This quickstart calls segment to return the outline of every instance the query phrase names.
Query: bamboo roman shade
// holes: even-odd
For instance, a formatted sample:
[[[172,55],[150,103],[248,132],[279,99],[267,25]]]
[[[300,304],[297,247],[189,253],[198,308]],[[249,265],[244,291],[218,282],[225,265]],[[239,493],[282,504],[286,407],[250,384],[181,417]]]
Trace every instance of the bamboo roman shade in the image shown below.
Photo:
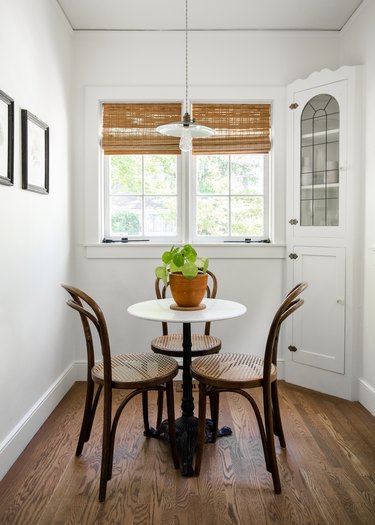
[[[155,131],[157,126],[168,123],[181,121],[181,103],[103,103],[102,135],[102,147],[105,155],[144,154],[180,154],[179,143],[179,138],[162,135]]]
[[[214,129],[216,133],[214,136],[201,139],[193,139],[193,154],[232,154],[255,153],[268,153],[271,147],[270,136],[270,104],[216,104],[198,103],[192,105],[192,116],[198,123]]]

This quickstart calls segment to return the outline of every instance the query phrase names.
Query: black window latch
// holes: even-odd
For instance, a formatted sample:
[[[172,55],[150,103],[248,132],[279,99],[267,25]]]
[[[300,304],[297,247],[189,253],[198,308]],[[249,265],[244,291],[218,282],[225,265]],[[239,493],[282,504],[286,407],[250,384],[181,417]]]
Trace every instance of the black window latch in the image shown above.
[[[119,240],[115,240],[111,239],[103,238],[102,243],[121,243],[140,242],[149,242],[149,239],[130,239],[127,237],[123,237]]]
[[[253,240],[250,238],[246,238],[243,240],[237,240],[239,241],[233,240],[226,240],[223,242],[240,243],[271,243],[270,239],[254,240]]]

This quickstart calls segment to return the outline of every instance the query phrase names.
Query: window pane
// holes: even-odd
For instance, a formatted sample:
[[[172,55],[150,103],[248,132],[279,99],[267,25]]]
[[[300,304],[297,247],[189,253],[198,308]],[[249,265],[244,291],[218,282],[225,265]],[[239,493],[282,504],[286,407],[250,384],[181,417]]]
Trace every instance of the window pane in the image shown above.
[[[110,197],[110,222],[112,234],[117,235],[121,234],[122,236],[133,235],[142,235],[142,197]]]
[[[263,197],[233,197],[231,201],[231,216],[232,228],[231,235],[262,236],[263,234],[263,226],[264,206]]]
[[[145,197],[145,235],[176,235],[177,231],[177,201],[176,197]]]
[[[197,159],[197,194],[229,194],[229,156],[199,156]]]
[[[229,202],[228,197],[197,197],[197,235],[218,236],[228,235],[229,231]]]
[[[264,159],[263,155],[231,155],[231,194],[263,194]]]
[[[119,156],[110,156],[110,193],[115,194],[138,194],[142,193],[142,156]]]
[[[167,195],[175,195],[177,191],[177,157],[174,155],[148,155],[144,157],[144,160],[145,194],[160,195],[166,194]]]

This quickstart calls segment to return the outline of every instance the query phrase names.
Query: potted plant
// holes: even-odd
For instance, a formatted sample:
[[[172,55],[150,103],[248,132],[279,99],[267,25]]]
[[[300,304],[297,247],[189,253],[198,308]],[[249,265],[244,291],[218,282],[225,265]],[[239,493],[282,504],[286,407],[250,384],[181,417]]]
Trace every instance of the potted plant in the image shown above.
[[[207,286],[207,272],[209,260],[198,256],[196,251],[189,243],[181,247],[176,247],[172,246],[170,250],[164,252],[161,258],[164,265],[156,267],[155,272],[156,276],[163,281],[165,286],[169,283],[172,296],[179,308],[198,308],[205,294]]]

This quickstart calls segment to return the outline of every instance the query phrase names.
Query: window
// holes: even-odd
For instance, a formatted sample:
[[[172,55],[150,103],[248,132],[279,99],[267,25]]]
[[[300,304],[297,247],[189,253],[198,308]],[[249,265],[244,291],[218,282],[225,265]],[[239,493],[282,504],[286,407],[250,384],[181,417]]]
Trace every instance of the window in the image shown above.
[[[173,241],[177,242],[180,238],[180,220],[178,216],[180,208],[180,194],[179,157],[175,155],[107,155],[105,159],[105,218],[105,238],[132,238],[136,239],[149,238],[155,241]]]
[[[103,126],[102,145],[104,156],[104,238],[115,240],[123,239],[175,243],[190,241],[203,242],[243,241],[248,238],[261,240],[269,237],[269,162],[270,140],[270,104],[193,104],[193,113],[196,120],[215,129],[217,135],[207,139],[193,139],[193,155],[181,154],[178,145],[178,139],[157,134],[155,128],[162,123],[181,120],[181,104],[103,104]],[[185,181],[182,175],[182,159],[185,166]],[[183,208],[186,212],[189,221],[183,216]],[[189,238],[181,237],[184,230]]]
[[[196,242],[208,240],[212,242],[244,240],[244,238],[259,240],[268,236],[268,155],[260,154],[245,154],[241,155],[231,155],[197,156],[195,163],[194,216],[193,227],[193,240]]]

